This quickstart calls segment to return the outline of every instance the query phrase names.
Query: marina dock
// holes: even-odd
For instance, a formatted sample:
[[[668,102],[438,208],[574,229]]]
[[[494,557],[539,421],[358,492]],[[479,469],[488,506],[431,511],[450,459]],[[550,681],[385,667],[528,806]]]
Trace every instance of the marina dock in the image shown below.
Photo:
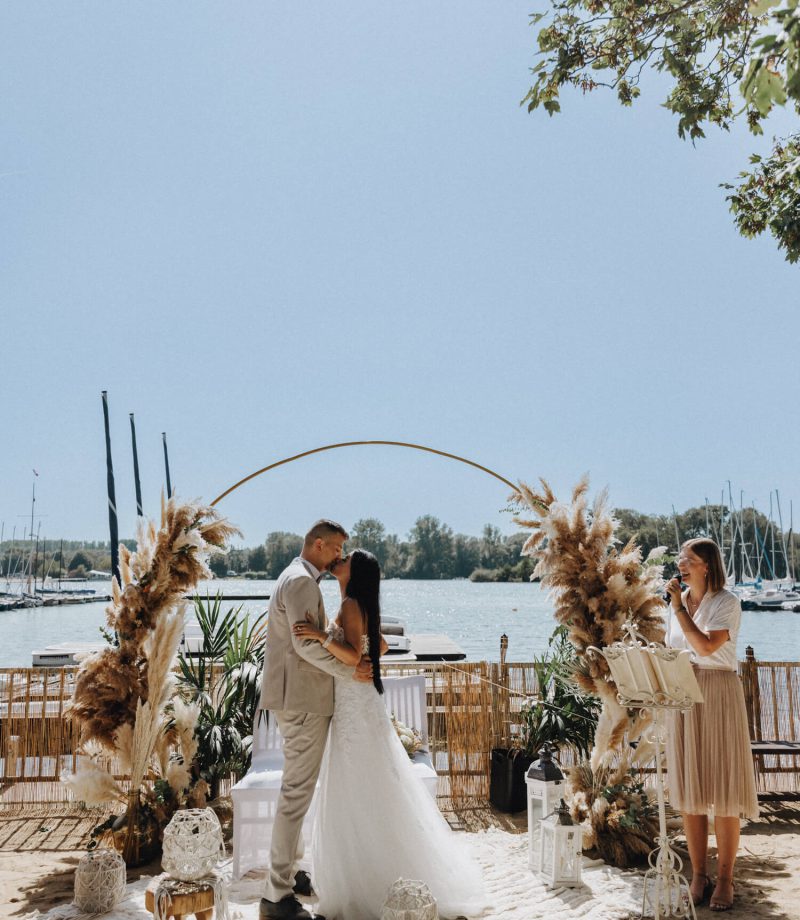
[[[445,634],[410,634],[406,637],[410,640],[411,647],[409,653],[399,654],[392,654],[386,657],[392,662],[407,660],[414,661],[458,661],[466,659],[466,652]]]

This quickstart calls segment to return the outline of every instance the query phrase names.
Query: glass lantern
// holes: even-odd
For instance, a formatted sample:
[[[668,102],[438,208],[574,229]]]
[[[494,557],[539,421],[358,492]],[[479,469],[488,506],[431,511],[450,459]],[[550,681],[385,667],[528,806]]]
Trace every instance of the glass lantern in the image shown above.
[[[540,844],[540,821],[555,811],[564,792],[565,781],[562,772],[552,758],[552,751],[546,743],[539,752],[539,759],[532,764],[526,773],[528,820],[529,868],[533,871],[538,871],[538,863]]]
[[[582,828],[574,824],[563,798],[557,811],[540,821],[541,835],[539,854],[538,875],[549,888],[563,887],[572,888],[581,886],[582,838]]]

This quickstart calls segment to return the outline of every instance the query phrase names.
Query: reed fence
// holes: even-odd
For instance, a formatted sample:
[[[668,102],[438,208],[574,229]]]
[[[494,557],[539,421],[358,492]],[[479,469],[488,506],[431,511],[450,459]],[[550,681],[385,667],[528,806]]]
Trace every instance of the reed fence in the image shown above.
[[[745,659],[739,662],[739,673],[743,683],[751,740],[758,743],[754,745],[754,762],[758,792],[761,797],[786,798],[800,796],[800,662],[766,662],[756,660],[749,647]],[[769,752],[787,746],[787,742],[796,746],[794,751]]]
[[[441,778],[439,791],[456,809],[485,805],[489,794],[491,748],[510,746],[519,732],[522,708],[538,687],[533,662],[460,662],[386,663],[383,670],[387,675],[424,674],[426,678],[429,739],[434,762]],[[36,805],[67,808],[70,796],[58,777],[75,769],[79,755],[77,730],[64,714],[74,689],[77,668],[0,668],[0,811]],[[750,657],[739,664],[753,740],[800,741],[800,662],[761,662]],[[797,795],[800,790],[800,753],[754,755],[760,794]],[[119,765],[111,761],[107,767],[123,781]]]

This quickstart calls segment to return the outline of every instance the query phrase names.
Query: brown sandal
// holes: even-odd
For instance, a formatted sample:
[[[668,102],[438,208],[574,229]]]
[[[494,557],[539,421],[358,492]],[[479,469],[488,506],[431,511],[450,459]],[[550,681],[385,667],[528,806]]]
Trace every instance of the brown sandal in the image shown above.
[[[731,899],[728,901],[721,900],[712,896],[709,903],[710,910],[717,912],[727,911],[733,908],[734,902],[734,894],[735,886],[732,877],[718,877],[717,883],[729,881],[731,882]]]
[[[700,906],[710,897],[714,889],[714,883],[707,873],[697,873],[692,880],[693,882],[695,877],[699,878],[702,877],[706,879],[700,896],[696,898],[690,894],[694,906]]]

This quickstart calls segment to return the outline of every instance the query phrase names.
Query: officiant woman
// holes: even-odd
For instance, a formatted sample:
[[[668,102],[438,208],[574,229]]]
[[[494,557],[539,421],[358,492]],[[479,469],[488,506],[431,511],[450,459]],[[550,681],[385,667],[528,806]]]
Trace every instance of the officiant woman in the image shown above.
[[[704,701],[686,712],[671,712],[666,749],[670,804],[681,812],[693,871],[690,891],[696,905],[708,900],[710,908],[718,912],[731,909],[734,899],[733,871],[739,840],[740,819],[758,819],[758,805],[743,688],[737,672],[737,638],[742,617],[739,599],[725,588],[725,572],[719,547],[712,539],[696,538],[682,544],[677,564],[681,579],[674,578],[667,584],[670,605],[666,644],[674,648],[689,649]],[[717,845],[717,883],[709,877],[707,863],[709,823],[712,818]]]

